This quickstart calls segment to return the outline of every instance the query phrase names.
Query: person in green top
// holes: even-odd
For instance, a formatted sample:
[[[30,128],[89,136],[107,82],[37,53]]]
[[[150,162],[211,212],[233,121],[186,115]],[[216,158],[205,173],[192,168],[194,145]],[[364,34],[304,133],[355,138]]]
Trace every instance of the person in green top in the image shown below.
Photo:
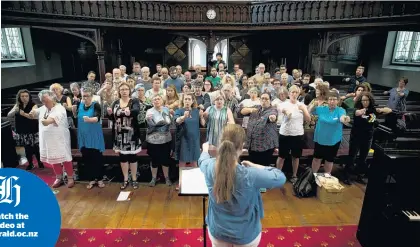
[[[346,111],[346,115],[350,117],[352,121],[353,119],[355,108],[355,104],[356,100],[362,93],[366,91],[366,86],[364,85],[358,85],[355,90],[355,92],[352,96],[354,95],[354,97],[349,97],[343,100],[341,107],[345,109]]]
[[[221,79],[222,78],[218,77],[216,68],[212,68],[211,71],[210,76],[206,77],[205,80],[207,80],[211,81],[212,84],[215,89],[217,89],[221,87]]]
[[[219,64],[224,64],[223,69],[226,69],[226,63],[223,59],[223,57],[222,53],[218,52],[216,55],[216,60],[211,61],[212,66],[214,69],[215,67],[218,72],[219,69]]]

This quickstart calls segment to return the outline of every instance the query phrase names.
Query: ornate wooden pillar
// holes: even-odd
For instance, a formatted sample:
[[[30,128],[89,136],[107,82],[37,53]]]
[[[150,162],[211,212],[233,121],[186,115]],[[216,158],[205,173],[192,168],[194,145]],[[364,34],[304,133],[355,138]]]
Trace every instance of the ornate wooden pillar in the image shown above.
[[[95,34],[95,39],[96,43],[95,48],[96,46],[96,51],[98,63],[99,83],[103,83],[105,79],[105,72],[106,74],[105,65],[105,61],[104,59],[105,51],[103,51],[103,46],[104,42],[103,37],[104,33],[100,30],[102,29],[96,29]]]
[[[320,47],[318,57],[319,55],[319,64],[317,74],[322,77],[324,74],[325,62],[328,55],[328,39],[329,35],[328,32],[326,32],[319,34],[320,36]]]
[[[118,43],[117,50],[118,48],[117,53],[117,64],[118,66],[122,65],[122,39],[118,39],[117,42]]]
[[[205,39],[206,47],[206,59],[207,63],[206,70],[207,75],[210,75],[211,69],[211,64],[213,56],[214,50],[215,45],[217,44],[217,40],[212,31],[210,31],[209,36]]]
[[[322,77],[323,77],[324,73],[325,66],[325,62],[327,57],[327,54],[319,54],[319,58],[318,75]]]
[[[99,81],[100,79],[99,83],[102,84],[104,82],[105,78],[105,61],[104,59],[105,51],[96,51],[97,58],[98,62],[98,65]]]
[[[213,55],[214,51],[214,49],[209,49],[207,45],[206,56],[207,65],[206,68],[206,72],[207,76],[210,75],[211,70],[212,66],[211,62],[212,62]]]

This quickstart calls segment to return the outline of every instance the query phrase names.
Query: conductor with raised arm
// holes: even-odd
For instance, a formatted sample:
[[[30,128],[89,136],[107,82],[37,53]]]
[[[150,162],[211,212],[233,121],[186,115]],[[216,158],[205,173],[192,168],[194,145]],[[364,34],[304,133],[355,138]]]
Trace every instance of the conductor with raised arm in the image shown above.
[[[261,166],[248,161],[239,162],[239,156],[241,155],[245,138],[245,132],[241,126],[232,124],[225,126],[217,152],[216,158],[212,158],[209,153],[209,143],[203,143],[203,150],[198,162],[200,169],[204,173],[205,179],[209,192],[209,199],[208,214],[206,219],[210,238],[212,242],[212,246],[230,246],[245,245],[250,247],[257,246],[261,239],[261,230],[262,232],[261,220],[264,215],[262,200],[260,192],[260,188],[269,188],[280,187],[284,184],[286,179],[284,174],[277,168]]]

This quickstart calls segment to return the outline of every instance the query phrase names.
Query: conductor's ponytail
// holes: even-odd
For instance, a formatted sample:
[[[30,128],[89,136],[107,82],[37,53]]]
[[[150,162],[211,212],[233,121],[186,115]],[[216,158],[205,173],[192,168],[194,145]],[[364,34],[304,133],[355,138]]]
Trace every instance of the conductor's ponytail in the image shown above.
[[[240,126],[235,124],[227,124],[224,128],[218,149],[216,160],[215,169],[215,173],[213,191],[214,195],[216,199],[216,203],[222,203],[231,200],[233,191],[236,179],[236,166],[238,162],[238,151],[242,150],[245,137],[245,133],[244,129]]]
[[[220,144],[218,151],[216,162],[215,172],[214,191],[215,197],[217,203],[221,203],[230,200],[234,190],[235,178],[235,174],[237,158],[237,152],[234,143],[230,141],[226,140]]]

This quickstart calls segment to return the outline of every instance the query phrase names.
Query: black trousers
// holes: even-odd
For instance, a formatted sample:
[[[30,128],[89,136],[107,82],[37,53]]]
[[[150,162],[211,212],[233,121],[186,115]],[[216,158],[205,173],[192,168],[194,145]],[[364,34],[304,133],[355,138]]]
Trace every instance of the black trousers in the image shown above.
[[[371,147],[373,137],[370,135],[365,135],[367,134],[362,135],[360,134],[356,135],[352,133],[351,132],[349,144],[350,144],[349,150],[348,161],[346,167],[346,172],[350,172],[355,169],[354,168],[358,152],[359,154],[359,158],[358,163],[354,172],[357,174],[365,174],[367,171],[367,167],[366,160],[369,153],[369,151]]]
[[[104,173],[103,155],[100,151],[96,149],[88,148],[83,147],[81,150],[83,163],[84,163],[86,176],[90,182],[91,181],[97,180],[99,181],[103,179]]]
[[[260,152],[256,151],[249,150],[249,155],[248,160],[256,164],[259,164],[265,166],[270,166],[270,165],[272,162],[274,149],[275,148]]]
[[[33,165],[33,161],[32,156],[35,155],[37,159],[39,165],[40,162],[41,164],[40,157],[40,150],[38,145],[30,146],[31,145],[26,145],[25,147],[24,145],[25,153],[26,157],[30,165]]]

